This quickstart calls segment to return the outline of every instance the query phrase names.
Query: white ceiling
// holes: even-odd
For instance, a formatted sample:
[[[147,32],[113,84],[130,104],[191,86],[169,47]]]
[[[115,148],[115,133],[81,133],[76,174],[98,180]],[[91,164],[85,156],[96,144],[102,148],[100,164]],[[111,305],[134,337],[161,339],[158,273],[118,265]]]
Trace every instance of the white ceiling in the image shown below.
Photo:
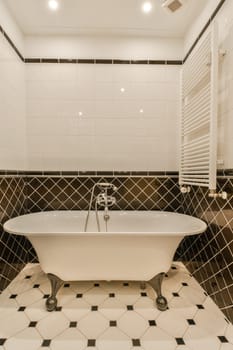
[[[59,10],[55,12],[49,10],[47,4],[48,0],[3,0],[18,24],[25,35],[46,35],[50,34],[61,35],[127,35],[154,36],[174,38],[183,37],[188,29],[189,26],[201,12],[209,0],[182,0],[184,4],[183,7],[173,14],[161,7],[162,0],[150,0],[153,5],[153,9],[149,14],[145,14],[141,11],[141,7],[144,0],[57,0],[61,3]]]

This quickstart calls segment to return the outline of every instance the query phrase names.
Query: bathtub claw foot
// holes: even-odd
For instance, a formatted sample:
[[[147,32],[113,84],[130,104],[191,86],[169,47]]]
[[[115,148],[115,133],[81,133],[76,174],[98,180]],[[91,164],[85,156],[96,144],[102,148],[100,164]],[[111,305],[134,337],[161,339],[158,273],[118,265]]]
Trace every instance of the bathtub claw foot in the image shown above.
[[[57,298],[49,297],[46,302],[46,307],[47,311],[51,312],[52,311],[56,310],[57,304]]]
[[[50,312],[55,310],[57,306],[57,300],[56,296],[59,290],[63,284],[63,282],[60,278],[55,275],[49,273],[49,274],[46,275],[48,276],[51,286],[51,294],[49,298],[47,299],[46,304],[46,310]]]
[[[157,275],[149,281],[148,282],[157,294],[156,303],[158,310],[163,311],[167,310],[167,308],[168,304],[166,299],[162,294],[161,285],[162,287],[162,281],[165,274],[166,273],[161,273]]]
[[[162,296],[160,296],[156,298],[156,305],[158,309],[158,310],[163,311],[167,310],[168,303],[167,302],[166,298]]]

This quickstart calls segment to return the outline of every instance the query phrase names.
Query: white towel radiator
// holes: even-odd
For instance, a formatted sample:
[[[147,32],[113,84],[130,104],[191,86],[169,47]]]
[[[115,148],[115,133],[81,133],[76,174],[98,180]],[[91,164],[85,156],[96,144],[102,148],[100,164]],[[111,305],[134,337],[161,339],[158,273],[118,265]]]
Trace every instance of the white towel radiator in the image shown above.
[[[217,101],[218,93],[218,43],[217,26],[214,22],[200,40],[184,64],[182,71],[182,80],[181,137],[180,162],[179,169],[179,183],[182,188],[188,185],[204,186],[209,188],[211,193],[215,193],[216,187],[217,155],[217,111],[218,105]]]

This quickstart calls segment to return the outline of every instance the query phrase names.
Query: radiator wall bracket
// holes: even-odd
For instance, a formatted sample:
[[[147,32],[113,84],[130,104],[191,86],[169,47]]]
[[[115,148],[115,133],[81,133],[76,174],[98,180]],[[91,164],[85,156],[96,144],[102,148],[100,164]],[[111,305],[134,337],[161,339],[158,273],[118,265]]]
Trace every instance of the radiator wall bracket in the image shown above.
[[[214,190],[210,190],[210,193],[209,191],[208,197],[216,199],[219,198],[226,200],[228,195],[227,196],[227,192],[225,191],[217,192]]]
[[[189,186],[180,186],[180,189],[181,193],[185,194],[186,193],[190,193],[191,189],[191,187]]]

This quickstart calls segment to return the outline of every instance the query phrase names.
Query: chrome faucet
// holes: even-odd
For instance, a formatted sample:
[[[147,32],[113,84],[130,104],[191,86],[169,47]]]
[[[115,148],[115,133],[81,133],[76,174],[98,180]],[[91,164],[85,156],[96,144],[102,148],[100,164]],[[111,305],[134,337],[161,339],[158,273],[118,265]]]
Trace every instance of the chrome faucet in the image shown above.
[[[104,207],[104,220],[106,224],[106,231],[107,229],[107,222],[110,218],[109,211],[108,213],[108,208],[116,203],[116,198],[113,196],[108,195],[108,190],[112,189],[113,191],[117,191],[117,187],[114,185],[110,183],[105,182],[101,182],[95,184],[92,189],[91,198],[89,204],[88,212],[86,218],[84,230],[86,233],[91,208],[93,200],[95,188],[98,187],[101,191],[96,197],[95,205],[95,209],[96,219],[98,230],[100,233],[100,226],[98,214],[98,205],[102,207]]]

